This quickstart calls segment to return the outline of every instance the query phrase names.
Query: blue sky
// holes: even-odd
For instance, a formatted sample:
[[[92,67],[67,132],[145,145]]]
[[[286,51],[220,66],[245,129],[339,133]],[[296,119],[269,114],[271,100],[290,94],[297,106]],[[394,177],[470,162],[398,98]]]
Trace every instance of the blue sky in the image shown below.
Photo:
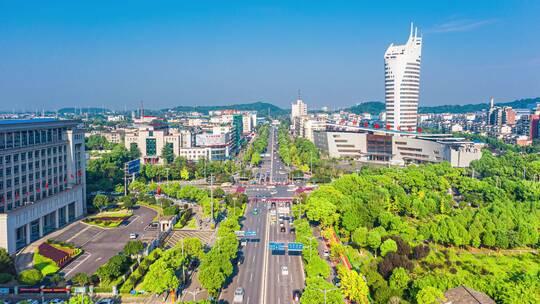
[[[343,107],[363,101],[384,99],[383,53],[391,42],[402,43],[406,41],[411,20],[418,25],[424,39],[421,85],[421,105],[457,104],[482,102],[493,96],[499,101],[540,96],[540,1],[411,1],[255,1],[2,1],[0,5],[0,110],[55,109],[66,106],[103,106],[117,109],[134,108],[142,99],[148,108],[161,108],[179,105],[208,105],[267,101],[287,108],[300,89],[306,102],[315,108],[320,106]]]

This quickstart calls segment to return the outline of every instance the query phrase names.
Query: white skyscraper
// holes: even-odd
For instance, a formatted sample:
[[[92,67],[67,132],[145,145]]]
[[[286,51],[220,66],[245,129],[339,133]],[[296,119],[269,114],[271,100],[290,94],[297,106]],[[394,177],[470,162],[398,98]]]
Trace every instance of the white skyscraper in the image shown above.
[[[385,83],[386,117],[387,124],[392,130],[416,131],[419,94],[420,72],[422,38],[417,36],[417,28],[413,29],[412,23],[411,28],[410,35],[406,44],[402,45],[397,45],[391,44],[386,51],[384,56],[385,62]]]
[[[291,121],[294,121],[295,118],[298,117],[302,116],[307,115],[307,104],[305,103],[299,98],[296,102],[297,103],[292,103],[291,108]]]

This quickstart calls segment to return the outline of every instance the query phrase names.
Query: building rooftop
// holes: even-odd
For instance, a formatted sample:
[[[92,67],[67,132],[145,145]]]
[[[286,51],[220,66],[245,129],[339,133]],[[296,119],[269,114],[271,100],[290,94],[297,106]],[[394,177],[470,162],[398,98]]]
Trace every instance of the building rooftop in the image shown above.
[[[52,122],[56,122],[60,120],[53,118],[35,118],[33,119],[6,119],[0,120],[0,125],[5,125],[20,124],[37,123]]]

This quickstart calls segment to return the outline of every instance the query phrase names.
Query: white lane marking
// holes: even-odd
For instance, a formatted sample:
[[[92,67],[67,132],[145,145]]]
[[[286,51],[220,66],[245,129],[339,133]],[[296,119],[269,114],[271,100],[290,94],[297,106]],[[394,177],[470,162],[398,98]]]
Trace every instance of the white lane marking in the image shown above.
[[[250,276],[250,282],[254,281],[253,280],[253,273],[251,273]]]
[[[255,262],[255,258],[256,256],[254,254],[252,261],[253,264]]]
[[[78,268],[79,264],[80,265],[89,258],[90,258],[91,254],[92,253],[86,252],[88,253],[88,257],[87,255],[83,260],[79,261],[77,265],[76,266],[76,267],[70,269],[69,271],[65,272],[64,276],[66,276],[73,271]]]
[[[263,273],[261,284],[262,291],[260,295],[260,298],[259,303],[264,304],[266,303],[266,278],[268,270],[268,246],[264,246]],[[263,240],[263,244],[264,244],[268,241],[269,237],[268,221],[269,221],[268,215],[267,214],[265,219],[266,221],[265,227],[264,225],[265,232]]]
[[[249,304],[250,300],[249,296],[247,299],[247,304]]]

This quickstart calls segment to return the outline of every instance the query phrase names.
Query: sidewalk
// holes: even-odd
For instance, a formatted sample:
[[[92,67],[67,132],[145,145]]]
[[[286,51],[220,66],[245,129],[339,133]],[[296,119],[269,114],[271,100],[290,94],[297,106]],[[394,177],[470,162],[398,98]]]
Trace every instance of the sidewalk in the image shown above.
[[[181,291],[181,294],[177,297],[183,301],[196,301],[208,299],[209,295],[207,291],[202,288],[198,279],[198,270],[196,270],[191,276],[188,280],[188,285],[185,289]]]
[[[70,229],[74,226],[79,223],[80,219],[78,219],[73,222],[49,234],[45,235],[41,238],[31,243],[18,252],[17,252],[14,260],[16,272],[19,273],[24,270],[33,269],[33,256],[35,251],[39,245],[43,243],[47,240],[51,238],[55,237],[63,233],[65,230]]]

